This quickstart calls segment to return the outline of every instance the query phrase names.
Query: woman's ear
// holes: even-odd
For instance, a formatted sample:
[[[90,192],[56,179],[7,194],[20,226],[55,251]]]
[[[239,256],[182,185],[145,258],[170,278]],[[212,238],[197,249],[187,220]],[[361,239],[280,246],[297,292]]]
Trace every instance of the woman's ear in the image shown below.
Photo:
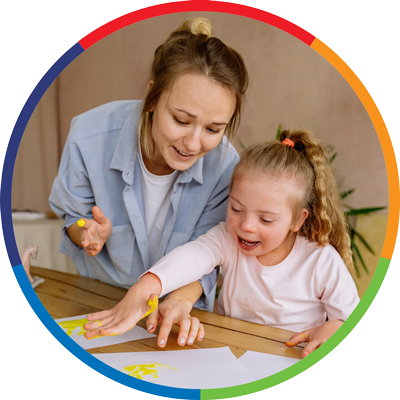
[[[293,232],[298,232],[306,219],[308,217],[309,213],[307,209],[303,208],[300,212],[299,218],[298,219],[295,223],[293,228]]]

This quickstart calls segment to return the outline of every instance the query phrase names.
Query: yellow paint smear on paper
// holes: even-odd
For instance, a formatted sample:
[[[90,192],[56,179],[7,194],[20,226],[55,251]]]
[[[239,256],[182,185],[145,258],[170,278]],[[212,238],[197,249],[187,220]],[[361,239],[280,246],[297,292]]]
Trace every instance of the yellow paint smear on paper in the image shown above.
[[[66,331],[67,335],[71,336],[75,329],[79,328],[79,333],[78,331],[77,335],[82,335],[86,332],[83,328],[84,325],[89,322],[88,320],[84,319],[78,319],[76,320],[66,321],[57,323],[62,327],[60,328],[66,329]]]
[[[167,369],[177,370],[176,368],[172,368],[171,366],[158,363],[151,363],[153,364],[148,364],[134,365],[128,366],[123,369],[122,368],[122,372],[127,372],[127,374],[135,378],[143,380],[143,377],[149,375],[154,379],[157,379],[159,371]]]

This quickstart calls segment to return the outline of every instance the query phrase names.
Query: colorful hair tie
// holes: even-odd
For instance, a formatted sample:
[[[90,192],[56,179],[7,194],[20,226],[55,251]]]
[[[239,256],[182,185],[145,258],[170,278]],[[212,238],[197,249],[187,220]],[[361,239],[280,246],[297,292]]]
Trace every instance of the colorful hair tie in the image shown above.
[[[287,138],[285,138],[282,142],[282,144],[284,144],[290,147],[294,147],[295,146],[294,142]]]

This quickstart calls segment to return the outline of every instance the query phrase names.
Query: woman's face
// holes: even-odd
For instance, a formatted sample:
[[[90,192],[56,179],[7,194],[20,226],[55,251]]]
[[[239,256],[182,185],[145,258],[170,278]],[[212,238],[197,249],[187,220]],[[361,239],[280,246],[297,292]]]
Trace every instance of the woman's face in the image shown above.
[[[226,128],[235,110],[236,100],[233,91],[203,76],[191,72],[178,77],[171,90],[162,93],[159,100],[153,109],[152,134],[156,146],[152,163],[147,163],[146,167],[150,166],[150,172],[161,175],[177,170],[184,171],[193,165],[196,161],[216,147],[221,141]]]

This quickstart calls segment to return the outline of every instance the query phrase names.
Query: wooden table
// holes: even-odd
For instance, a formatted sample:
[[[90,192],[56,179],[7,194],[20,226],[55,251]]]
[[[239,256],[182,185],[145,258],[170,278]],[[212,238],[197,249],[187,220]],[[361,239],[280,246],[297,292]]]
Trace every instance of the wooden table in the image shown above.
[[[196,342],[190,346],[180,347],[177,342],[179,328],[174,326],[166,346],[162,349],[157,346],[157,338],[142,339],[136,341],[87,350],[93,354],[99,353],[151,351],[182,350],[200,348],[216,348],[229,346],[234,355],[238,358],[248,350],[301,359],[302,346],[291,348],[286,347],[284,342],[288,340],[294,332],[256,324],[193,308],[192,314],[202,322],[205,328],[205,338],[200,342]],[[89,278],[57,271],[35,267],[31,267],[31,275],[43,277],[45,281],[36,287],[35,291],[45,308],[54,319],[69,317],[91,313],[112,308],[125,296],[126,289],[114,286]],[[146,328],[145,320],[141,320],[137,325]]]

